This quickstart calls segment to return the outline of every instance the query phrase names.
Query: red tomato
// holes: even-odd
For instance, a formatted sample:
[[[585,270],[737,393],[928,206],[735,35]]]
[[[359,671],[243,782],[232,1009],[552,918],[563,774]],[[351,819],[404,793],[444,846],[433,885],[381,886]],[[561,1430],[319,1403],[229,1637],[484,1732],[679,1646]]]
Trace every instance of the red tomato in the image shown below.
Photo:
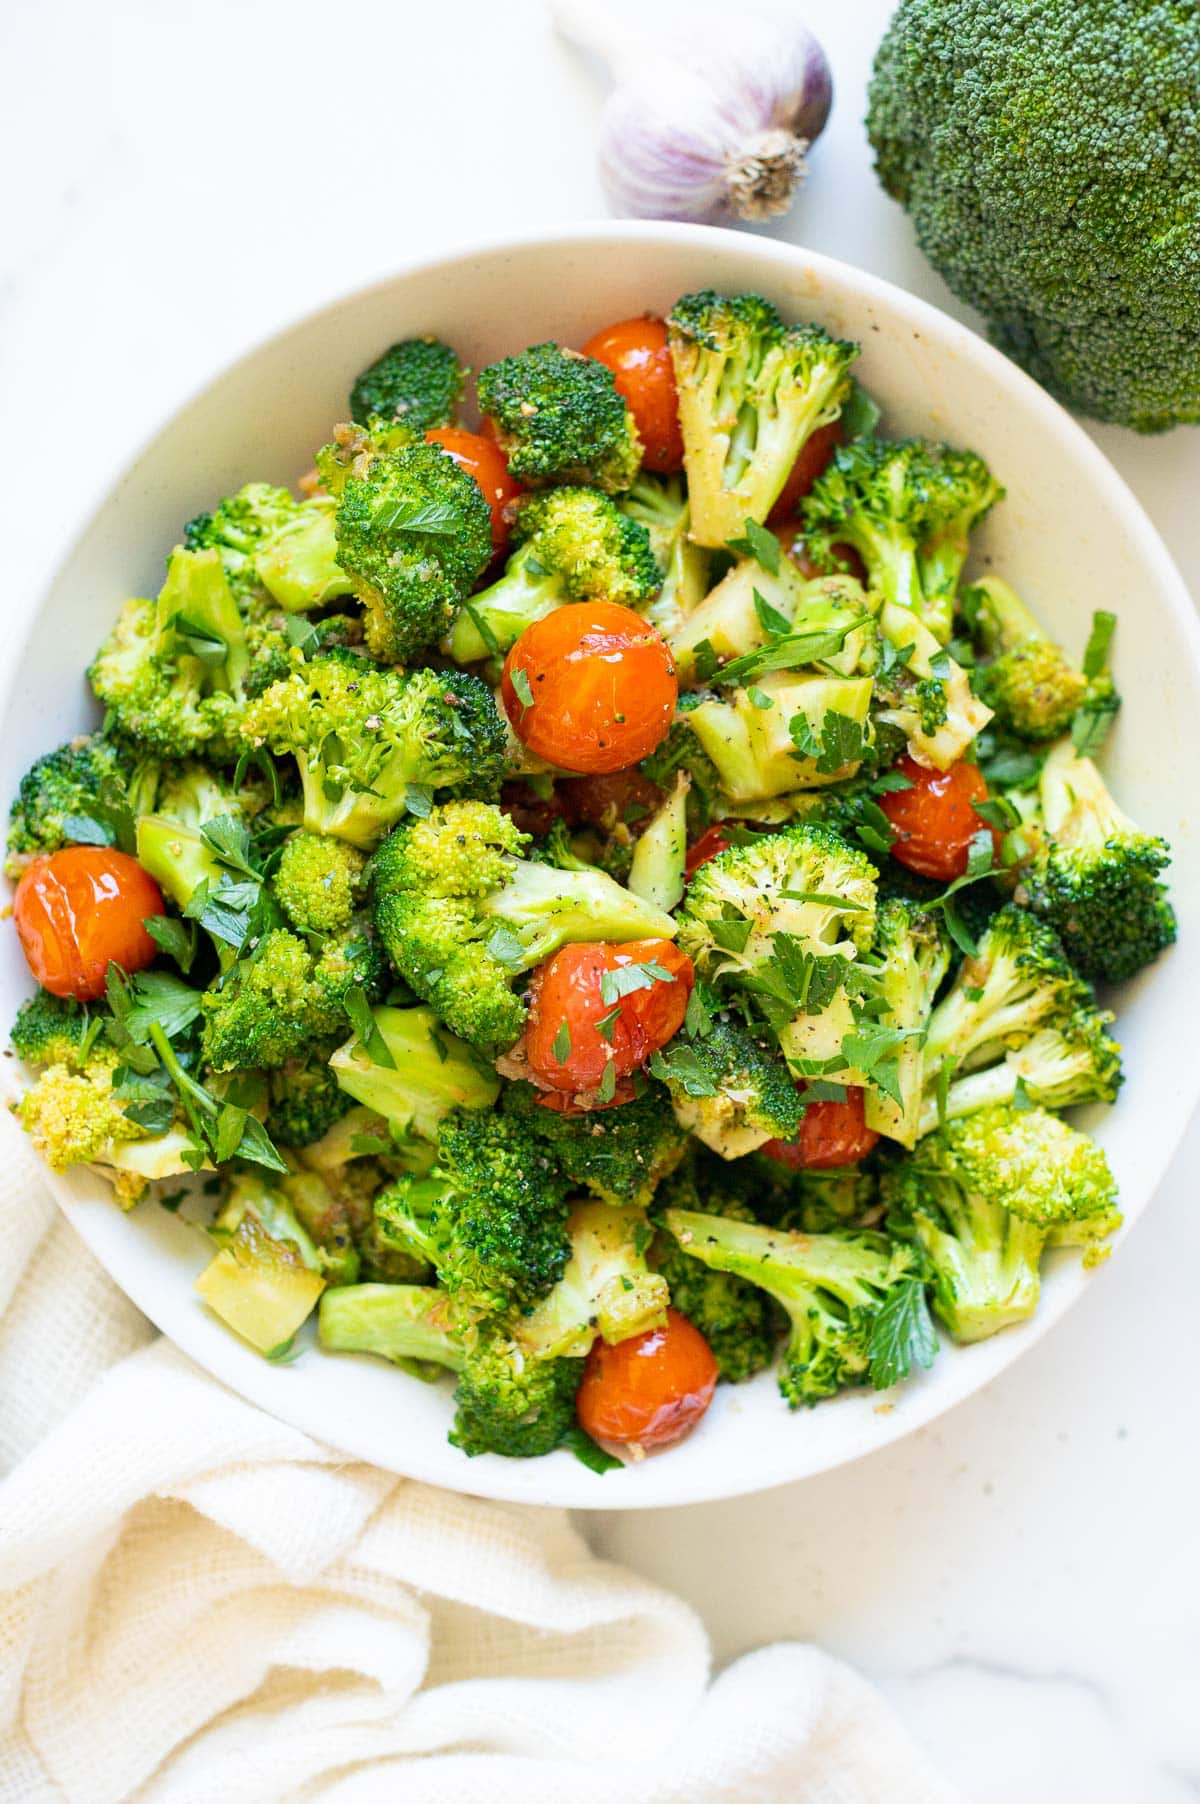
[[[793,1141],[769,1140],[760,1149],[764,1154],[791,1169],[825,1170],[856,1163],[867,1155],[879,1140],[879,1134],[865,1124],[864,1094],[861,1088],[848,1086],[845,1101],[815,1101],[807,1104],[798,1134]]]
[[[683,443],[679,424],[675,379],[665,323],[652,315],[615,322],[593,336],[583,347],[583,354],[600,362],[613,372],[616,389],[631,410],[644,447],[644,467],[661,475],[683,469]]]
[[[986,825],[973,805],[987,800],[989,790],[977,765],[961,760],[944,772],[927,769],[905,753],[895,767],[910,780],[911,788],[885,793],[879,802],[896,835],[891,851],[898,862],[921,875],[947,882],[966,873],[970,841]],[[999,836],[993,834],[994,841],[999,848]]]
[[[437,444],[476,480],[491,508],[493,552],[498,553],[505,549],[509,534],[509,523],[506,512],[509,502],[525,491],[510,473],[505,458],[492,437],[452,427],[427,430],[426,441]]]
[[[807,581],[830,574],[810,557],[804,545],[801,526],[793,530],[785,528],[778,535],[786,551]],[[847,568],[847,573],[864,585],[867,581],[866,566],[855,548],[844,543],[834,548]]]
[[[516,734],[534,753],[560,768],[584,774],[614,772],[639,761],[657,746],[669,730],[679,690],[673,658],[662,636],[629,608],[604,601],[564,605],[528,627],[507,654],[502,683],[502,698]]]
[[[163,899],[157,886],[132,856],[105,847],[73,846],[33,860],[20,878],[13,906],[15,924],[29,968],[39,984],[58,997],[94,1000],[103,994],[109,962],[133,972],[150,965],[159,949],[143,925],[144,918],[165,913]]]
[[[728,849],[731,843],[725,834],[721,826],[717,824],[709,827],[688,849],[685,866],[685,876],[689,880],[702,865],[720,853]]]
[[[541,1088],[575,1097],[596,1096],[610,1064],[617,1080],[626,1078],[675,1035],[681,1027],[695,976],[691,960],[667,940],[651,939],[620,943],[584,943],[564,947],[534,970],[531,981],[529,1015],[525,1031],[525,1054],[532,1080]],[[619,995],[604,983],[605,975],[652,962],[670,975],[666,979],[650,976],[646,985]]]
[[[565,817],[571,826],[584,825],[597,827],[611,833],[618,824],[625,824],[635,836],[639,834],[663,800],[661,789],[634,767],[610,773],[560,780],[555,790],[561,797]]]
[[[831,460],[842,435],[841,422],[835,421],[814,431],[798,455],[780,494],[770,511],[767,523],[773,527],[786,523],[794,514],[798,501],[808,494]]]
[[[719,1372],[712,1352],[702,1333],[673,1307],[668,1310],[665,1325],[611,1346],[598,1339],[586,1358],[575,1410],[584,1430],[598,1441],[651,1448],[664,1446],[682,1438],[698,1423],[710,1405]]]

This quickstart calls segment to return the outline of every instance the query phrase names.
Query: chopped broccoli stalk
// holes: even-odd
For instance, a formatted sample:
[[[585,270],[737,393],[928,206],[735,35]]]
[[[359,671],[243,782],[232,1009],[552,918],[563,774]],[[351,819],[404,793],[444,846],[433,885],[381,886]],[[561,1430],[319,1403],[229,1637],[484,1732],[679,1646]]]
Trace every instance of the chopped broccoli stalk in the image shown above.
[[[904,734],[913,755],[926,766],[945,771],[960,760],[974,739],[992,719],[992,710],[973,693],[967,672],[939,646],[937,639],[913,612],[888,602],[880,611],[879,621],[882,638],[904,657],[887,676],[876,676],[876,721],[892,725]],[[945,675],[935,675],[934,659]]]
[[[677,906],[684,893],[687,850],[687,801],[691,779],[682,771],[677,773],[674,785],[644,827],[634,847],[628,875],[628,889],[645,902],[669,912]]]
[[[135,815],[152,807],[159,779],[158,761],[136,754],[101,734],[77,737],[37,759],[23,777],[9,815],[8,848],[15,855],[9,875],[18,875],[25,855],[54,851],[71,843],[103,843],[127,849]]]
[[[771,303],[751,293],[727,297],[706,290],[683,296],[674,306],[668,322],[668,338],[675,372],[691,509],[691,533],[700,545],[720,548],[743,532],[747,518],[762,523],[782,490],[799,453],[815,431],[836,419],[850,392],[849,370],[859,347],[830,337],[814,325],[785,326]]]
[[[591,1113],[582,1121],[539,1105],[537,1092],[528,1084],[514,1083],[504,1086],[503,1111],[527,1124],[543,1143],[556,1164],[572,1184],[585,1186],[606,1203],[643,1208],[649,1205],[660,1181],[678,1166],[687,1149],[687,1133],[678,1123],[662,1089],[651,1084],[643,1094],[623,1106]]]
[[[484,368],[477,379],[480,411],[492,421],[511,472],[523,483],[534,488],[553,483],[588,485],[614,494],[629,489],[639,472],[643,451],[632,414],[617,391],[612,372],[596,361],[547,341]]]
[[[352,1098],[342,1090],[328,1061],[333,1047],[326,1041],[305,1049],[269,1073],[269,1107],[264,1125],[270,1139],[275,1145],[309,1149],[318,1144],[344,1119],[353,1106]]]
[[[366,668],[353,660],[327,655],[313,658],[247,706],[242,729],[247,741],[296,758],[304,793],[304,825],[310,832],[335,835],[368,852],[411,806],[427,804],[429,790],[473,782],[499,781],[506,743],[494,696],[484,683],[469,673],[420,669],[407,673]]]
[[[692,687],[708,680],[708,673],[732,659],[755,653],[778,639],[783,621],[791,635],[841,633],[841,642],[831,641],[825,655],[805,661],[828,673],[851,677],[867,667],[874,636],[873,616],[880,604],[854,578],[842,574],[807,580],[787,558],[774,575],[752,559],[740,559],[669,637],[683,686]]]
[[[575,1400],[584,1364],[578,1359],[529,1360],[503,1335],[484,1333],[470,1351],[456,1391],[456,1417],[449,1441],[470,1457],[489,1452],[512,1458],[538,1458],[558,1447],[575,1422]]]
[[[406,981],[460,1037],[494,1054],[512,1045],[522,1030],[527,1008],[510,987],[514,979],[569,942],[675,937],[674,919],[638,899],[601,871],[563,871],[518,856],[527,839],[497,807],[482,803],[454,802],[434,807],[428,818],[399,825],[376,853],[373,865],[377,926],[387,954]]]
[[[660,1228],[651,1247],[650,1263],[668,1283],[671,1305],[690,1320],[705,1336],[723,1381],[741,1383],[772,1363],[778,1334],[772,1302],[760,1288],[728,1272],[713,1270],[688,1255],[671,1233]],[[752,1211],[735,1195],[725,1193],[721,1185],[725,1167],[713,1179],[707,1168],[692,1160],[664,1185],[663,1202],[676,1209],[752,1221]]]
[[[606,494],[585,487],[560,487],[529,495],[517,502],[511,536],[514,550],[500,579],[465,602],[444,646],[458,663],[468,663],[507,651],[530,625],[566,602],[605,599],[636,608],[659,588],[658,568],[646,528],[624,514]]]
[[[871,971],[871,993],[880,1005],[874,1019],[881,1028],[906,1035],[895,1047],[889,1084],[883,1088],[877,1079],[865,1089],[864,1110],[867,1126],[909,1147],[915,1143],[921,1118],[924,1065],[922,1047],[934,998],[949,966],[950,948],[937,914],[896,898],[884,900],[878,909],[875,945],[865,961]]]
[[[1040,781],[1041,814],[1048,843],[1023,886],[1031,907],[1055,928],[1077,968],[1093,979],[1116,982],[1133,975],[1176,940],[1176,918],[1158,873],[1170,862],[1166,841],[1140,831],[1116,805],[1093,761],[1077,755],[1068,739],[1055,745],[1043,763]]]
[[[803,1112],[796,1084],[769,1036],[752,1030],[727,1013],[714,1016],[706,1034],[687,1045],[687,1061],[676,1074],[668,1057],[664,1074],[679,1124],[725,1160],[738,1159],[773,1138],[790,1140],[798,1133]]]
[[[566,1223],[571,1252],[561,1278],[539,1304],[517,1320],[514,1332],[518,1347],[537,1360],[584,1356],[598,1336],[610,1345],[664,1324],[669,1295],[667,1282],[647,1264],[646,1254],[653,1236],[643,1210],[591,1200],[574,1206]]]
[[[185,910],[200,885],[206,881],[216,889],[227,869],[203,831],[220,819],[244,820],[246,812],[243,797],[221,782],[207,767],[198,763],[186,763],[160,785],[155,812],[141,815],[136,822],[136,851],[139,862],[176,906]]]
[[[372,655],[386,663],[399,663],[438,641],[449,628],[455,612],[492,557],[490,508],[476,480],[436,445],[418,444],[370,459],[363,474],[350,476],[342,490],[336,514],[337,557],[365,611],[366,640]]]
[[[450,1301],[444,1292],[423,1284],[363,1283],[328,1289],[321,1298],[318,1319],[318,1340],[325,1351],[368,1353],[405,1366],[414,1361],[460,1372],[465,1362],[464,1344],[455,1328]]]
[[[736,804],[748,804],[841,781],[854,774],[871,743],[872,679],[781,671],[764,674],[749,687],[736,687],[730,700],[704,699],[682,716],[716,770],[723,794]]]
[[[1028,740],[1042,741],[1056,738],[1069,729],[1072,718],[1087,694],[1087,678],[1073,665],[1062,649],[1045,634],[1034,616],[1009,585],[995,577],[985,577],[963,592],[962,603],[974,636],[987,660],[976,668],[976,684],[1002,726]]]
[[[884,1307],[900,1286],[910,1287],[920,1279],[920,1261],[912,1250],[875,1233],[796,1234],[719,1216],[671,1208],[664,1213],[664,1224],[686,1254],[714,1270],[731,1273],[765,1290],[786,1311],[790,1327],[779,1376],[780,1390],[790,1407],[813,1404],[845,1387],[867,1382],[876,1356],[875,1330]]]
[[[392,1129],[402,1132],[412,1131],[429,1140],[436,1138],[440,1122],[456,1108],[475,1110],[493,1108],[501,1086],[494,1072],[481,1064],[473,1049],[447,1031],[429,1007],[402,1008],[378,1006],[371,1013],[373,1036],[367,1046],[355,1035],[333,1054],[330,1065],[337,1082],[348,1096],[385,1118]],[[383,1051],[391,1063],[378,1063],[372,1052]]]
[[[253,1179],[238,1178],[213,1227],[221,1244],[219,1252],[196,1280],[196,1290],[214,1313],[260,1352],[267,1355],[286,1346],[314,1308],[325,1286],[320,1256],[284,1198]]]
[[[71,999],[62,999],[43,989],[38,989],[34,995],[22,1003],[10,1033],[12,1048],[20,1058],[31,1064],[64,1066],[73,1073],[82,1070],[87,1064],[93,1048],[102,1048],[107,1040],[105,1014]]]
[[[642,612],[668,639],[703,601],[709,590],[709,549],[695,543],[690,536],[690,505],[680,476],[660,478],[642,471],[619,502],[622,511],[648,531],[660,578],[657,593]]]
[[[351,419],[366,426],[375,418],[400,421],[416,433],[451,425],[455,420],[467,372],[450,346],[430,334],[394,343],[356,378],[349,399]]]
[[[204,1056],[216,1071],[268,1069],[284,1064],[314,1040],[335,1035],[345,1023],[347,999],[356,992],[370,1002],[378,999],[384,986],[383,959],[361,916],[340,936],[327,938],[315,952],[305,939],[283,928],[269,930],[250,953],[232,966],[218,987],[202,994]]]
[[[325,934],[346,930],[361,899],[365,883],[366,857],[348,842],[307,831],[293,833],[284,844],[273,884],[275,896],[292,926],[301,932]]]

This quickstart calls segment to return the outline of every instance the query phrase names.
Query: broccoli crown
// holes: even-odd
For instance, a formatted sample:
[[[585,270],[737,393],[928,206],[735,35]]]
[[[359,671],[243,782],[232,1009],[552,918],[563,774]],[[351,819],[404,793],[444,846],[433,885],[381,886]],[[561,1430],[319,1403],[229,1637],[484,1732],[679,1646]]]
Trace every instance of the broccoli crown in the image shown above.
[[[931,1132],[941,1119],[953,1119],[993,1104],[1014,1103],[1022,1086],[1026,1098],[1049,1109],[1061,1109],[1092,1101],[1114,1102],[1123,1077],[1119,1046],[1106,1031],[1113,1018],[1110,1012],[1084,1006],[1059,1024],[1041,1028],[1006,1054],[1000,1062],[953,1081],[943,1095],[927,1088],[920,1114],[920,1132]]]
[[[752,1030],[727,1013],[713,1017],[705,1034],[690,1042],[686,1064],[677,1071],[667,1069],[666,1080],[680,1125],[725,1159],[739,1158],[772,1138],[791,1140],[799,1131],[803,1110],[795,1081],[770,1038]]]
[[[460,1037],[495,1054],[511,1045],[522,1031],[527,1008],[510,988],[511,981],[568,942],[675,937],[673,918],[634,896],[601,871],[587,869],[566,871],[518,857],[527,839],[500,809],[485,803],[453,802],[434,807],[426,819],[400,824],[379,849],[373,861],[377,927],[388,955],[406,981]]]
[[[373,418],[398,419],[417,433],[449,425],[455,420],[466,372],[451,347],[430,334],[395,343],[358,376],[351,391],[349,403],[352,420],[367,426]]]
[[[1056,932],[1029,910],[1010,903],[994,916],[974,955],[964,960],[949,991],[933,1011],[925,1039],[926,1076],[930,1081],[944,1063],[951,1063],[958,1071],[969,1071],[994,1063],[1045,1025],[1061,1027],[1094,1005],[1090,986],[1072,970]]]
[[[14,1110],[37,1152],[51,1169],[58,1172],[76,1164],[106,1161],[116,1146],[143,1138],[143,1130],[131,1120],[113,1091],[113,1073],[119,1058],[110,1047],[93,1047],[81,1062],[77,1056],[70,1061],[49,1065],[22,1097]]]
[[[835,420],[850,392],[849,367],[858,353],[857,345],[832,338],[814,325],[785,326],[773,306],[757,294],[725,296],[704,290],[680,298],[669,318],[669,341],[676,379],[694,538],[702,545],[720,547],[743,532],[747,518],[762,522],[780,493],[801,449],[815,430]]]
[[[385,1238],[421,1253],[435,1266],[440,1283],[464,1310],[487,1317],[533,1307],[562,1277],[570,1251],[566,1230],[568,1185],[543,1144],[524,1123],[490,1110],[448,1116],[439,1130],[437,1163],[427,1177],[400,1177],[375,1198],[375,1218]]]
[[[364,608],[367,644],[373,655],[385,662],[401,662],[438,641],[449,627],[456,609],[492,557],[491,513],[478,482],[436,445],[418,444],[377,456],[345,483],[335,518],[339,560]]]
[[[866,988],[878,1026],[900,1035],[890,1055],[876,1063],[865,1102],[867,1126],[910,1146],[917,1136],[921,1113],[924,1064],[922,1050],[935,995],[949,967],[950,946],[938,915],[900,898],[890,896],[878,906],[875,943],[864,963],[868,979]]]
[[[1196,253],[1190,225],[1200,201],[1194,146],[1200,21],[1193,6],[1142,5],[1115,11],[1103,0],[1047,0],[1033,9],[1019,0],[901,0],[877,54],[867,123],[882,185],[910,212],[919,244],[955,292],[986,315],[994,341],[1062,400],[1099,418],[1151,431],[1200,418],[1200,361],[1196,356]]]
[[[514,1083],[504,1087],[504,1112],[528,1124],[572,1183],[585,1186],[603,1200],[614,1205],[647,1206],[662,1179],[677,1166],[687,1150],[687,1133],[678,1123],[662,1088],[651,1084],[643,1094],[622,1106],[581,1117],[563,1114],[538,1104],[538,1094],[530,1085]]]
[[[297,758],[304,794],[304,824],[312,833],[331,834],[369,851],[413,803],[426,805],[431,789],[500,779],[507,741],[492,693],[480,679],[466,672],[439,672],[424,668],[405,673],[371,668],[356,658],[329,654],[306,662],[247,706],[241,729],[246,740]]]
[[[586,484],[614,494],[630,487],[640,468],[643,448],[631,413],[616,389],[613,374],[601,363],[547,341],[483,368],[478,378],[479,410],[493,421],[511,472],[530,487],[551,483]]]
[[[291,924],[301,932],[324,934],[341,932],[349,925],[364,886],[365,856],[346,842],[303,830],[294,834],[285,842],[273,883],[275,895]]]
[[[660,1228],[652,1245],[650,1262],[668,1283],[671,1304],[700,1330],[710,1346],[723,1380],[740,1383],[771,1364],[778,1336],[769,1297],[755,1285],[728,1272],[711,1269],[687,1254],[670,1232]],[[664,1184],[659,1201],[670,1208],[743,1220],[754,1220],[746,1203],[703,1181],[695,1161],[690,1161]]]
[[[34,995],[22,1003],[10,1033],[12,1047],[19,1057],[31,1064],[61,1065],[72,1071],[79,1071],[88,1063],[93,1048],[102,1047],[106,1041],[106,1017],[72,999],[61,999],[40,988]]]
[[[215,550],[219,554],[233,593],[242,601],[260,586],[255,562],[261,544],[293,518],[301,505],[287,489],[256,481],[220,501],[214,509],[197,515],[184,526],[184,546],[191,551]]]
[[[878,1181],[874,1171],[849,1166],[826,1170],[799,1170],[791,1174],[787,1207],[780,1211],[778,1225],[812,1234],[871,1225],[878,1219]]]
[[[152,760],[137,760],[130,750],[100,733],[72,740],[37,759],[23,777],[9,814],[8,850],[18,856],[54,851],[85,836],[92,842],[101,834],[109,844],[120,844],[129,837],[132,813],[152,805],[158,772]]]
[[[616,1204],[590,1200],[574,1205],[567,1224],[571,1252],[562,1276],[538,1304],[515,1323],[514,1338],[521,1349],[539,1359],[585,1356],[598,1336],[611,1345],[663,1325],[670,1294],[665,1280],[646,1263],[653,1232],[643,1211],[624,1202]]]
[[[275,1144],[291,1147],[304,1147],[320,1140],[354,1105],[354,1099],[342,1090],[328,1061],[335,1045],[326,1041],[290,1057],[270,1074],[269,1107],[265,1124],[268,1135]]]
[[[578,1358],[530,1360],[503,1337],[485,1337],[467,1355],[455,1396],[457,1408],[450,1442],[469,1456],[491,1452],[513,1458],[537,1458],[557,1448],[575,1421],[575,1399],[584,1365]]]
[[[359,990],[370,1002],[378,999],[384,987],[384,962],[364,919],[358,916],[342,936],[325,940],[315,952],[302,937],[282,928],[265,933],[248,956],[236,962],[217,988],[206,991],[201,998],[204,1016],[203,1049],[206,1061],[217,1071],[269,1069],[283,1064],[313,1040],[336,1034],[346,1019],[346,1002],[351,990]]]
[[[1087,678],[1071,662],[1063,650],[1044,633],[1033,615],[1008,584],[992,576],[964,590],[961,597],[966,620],[987,661],[975,667],[975,687],[993,710],[1001,726],[1023,738],[1037,742],[1055,738],[1067,731],[1088,690]]]
[[[940,1130],[943,1148],[948,1148],[961,1184],[974,1194],[1005,1207],[1022,1220],[1044,1230],[1072,1223],[1103,1221],[1109,1228],[1113,1223],[1117,1191],[1102,1147],[1041,1107],[1022,1110],[998,1106],[981,1110]]]

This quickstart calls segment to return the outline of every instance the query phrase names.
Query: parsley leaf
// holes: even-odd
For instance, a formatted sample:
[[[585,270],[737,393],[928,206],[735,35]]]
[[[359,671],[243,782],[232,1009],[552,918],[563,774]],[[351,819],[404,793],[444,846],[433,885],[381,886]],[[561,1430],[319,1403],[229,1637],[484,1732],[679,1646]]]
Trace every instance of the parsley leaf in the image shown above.
[[[791,621],[777,609],[755,588],[752,592],[755,611],[759,623],[765,632],[775,638],[790,634],[792,627]]]
[[[373,525],[380,534],[396,532],[422,532],[437,535],[453,536],[461,529],[461,523],[456,506],[445,502],[423,502],[416,497],[401,496],[391,500],[386,500],[373,511]]]
[[[914,1277],[902,1280],[894,1285],[875,1317],[868,1344],[871,1384],[877,1389],[885,1389],[907,1377],[914,1363],[928,1369],[938,1350],[938,1340],[929,1311],[923,1281]]]
[[[1092,680],[1101,675],[1108,663],[1109,650],[1118,618],[1114,613],[1104,610],[1096,610],[1093,614],[1092,627],[1083,658],[1082,670],[1085,677]]]
[[[661,964],[653,959],[621,966],[602,973],[600,983],[601,1001],[608,1006],[617,1003],[624,997],[640,990],[652,988],[656,982],[675,983],[675,976]]]
[[[524,711],[532,706],[534,699],[528,673],[522,666],[514,665],[510,670],[509,675],[512,686]]]
[[[793,669],[834,656],[842,649],[848,636],[861,625],[861,619],[855,618],[838,627],[804,632],[791,631],[766,645],[732,660],[714,673],[722,684],[736,682],[771,671]]]
[[[565,1018],[561,1022],[552,1043],[552,1053],[557,1064],[561,1066],[565,1065],[571,1053],[572,1043],[569,1024]]]
[[[663,1081],[678,1084],[688,1096],[696,1098],[717,1095],[718,1088],[694,1048],[685,1044],[674,1043],[664,1051],[657,1051],[650,1056],[649,1065],[651,1074]]]
[[[1120,697],[1113,691],[1092,695],[1076,710],[1071,722],[1071,738],[1074,749],[1080,756],[1096,757],[1103,747],[1114,718],[1121,705]]]
[[[373,1064],[388,1069],[396,1069],[396,1061],[376,1023],[366,996],[360,988],[351,984],[343,1000],[343,1006],[358,1039]]]
[[[611,1057],[606,1064],[597,1089],[598,1099],[603,1102],[611,1102],[615,1096],[616,1078],[615,1062]]]
[[[564,1434],[560,1446],[571,1453],[589,1470],[599,1475],[621,1468],[624,1462],[606,1451],[593,1440],[579,1424],[575,1423]]]
[[[752,558],[772,575],[779,575],[782,554],[779,540],[771,531],[751,518],[746,517],[744,538],[727,540],[728,548],[737,555]]]
[[[197,949],[196,930],[194,925],[168,916],[153,916],[145,919],[142,924],[156,944],[174,960],[185,975],[190,971]]]

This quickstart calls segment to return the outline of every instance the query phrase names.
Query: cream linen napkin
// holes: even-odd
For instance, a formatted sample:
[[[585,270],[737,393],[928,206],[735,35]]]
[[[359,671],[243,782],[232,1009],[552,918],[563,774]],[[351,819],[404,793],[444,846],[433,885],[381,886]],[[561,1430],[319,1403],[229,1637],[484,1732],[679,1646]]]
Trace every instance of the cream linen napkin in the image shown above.
[[[5,1804],[547,1804],[953,1804],[878,1695],[845,1668],[812,1648],[785,1644],[744,1657],[712,1682],[703,1625],[681,1601],[590,1554],[564,1513],[462,1498],[352,1462],[239,1400],[164,1343],[111,1283],[56,1210],[15,1128],[0,1125],[0,1558],[0,1799]]]

